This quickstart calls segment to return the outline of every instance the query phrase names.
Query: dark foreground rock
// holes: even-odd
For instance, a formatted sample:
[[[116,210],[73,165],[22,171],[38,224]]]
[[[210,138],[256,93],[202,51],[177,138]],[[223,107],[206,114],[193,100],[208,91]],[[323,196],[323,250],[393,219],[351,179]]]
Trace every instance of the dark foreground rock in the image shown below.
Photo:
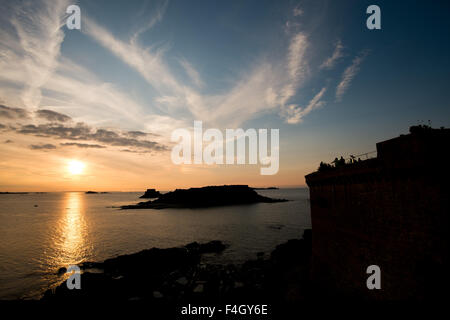
[[[141,202],[135,205],[122,206],[122,209],[153,209],[176,208],[197,208],[219,206],[236,205],[260,203],[269,203],[287,201],[283,199],[274,199],[259,195],[254,189],[249,187],[246,185],[226,185],[224,186],[211,186],[199,188],[179,189],[162,195],[156,200],[145,202]]]
[[[201,255],[207,253],[221,253],[226,247],[221,241],[215,241],[204,244],[192,243],[184,247],[165,249],[155,248],[106,260],[100,263],[85,263],[79,266],[83,270],[80,290],[69,290],[64,281],[55,289],[47,291],[41,300],[63,302],[76,300],[89,302],[96,301],[144,301],[149,305],[161,305],[173,307],[188,303],[207,304],[218,304],[228,302],[245,303],[249,302],[274,304],[295,303],[302,300],[308,299],[310,290],[309,271],[311,252],[311,235],[306,231],[303,239],[292,240],[280,245],[266,259],[260,252],[257,259],[237,265],[233,264],[224,265],[206,264],[202,262]],[[89,270],[97,269],[95,273]]]
[[[145,193],[139,198],[158,198],[161,194],[160,192],[154,189],[147,189]]]

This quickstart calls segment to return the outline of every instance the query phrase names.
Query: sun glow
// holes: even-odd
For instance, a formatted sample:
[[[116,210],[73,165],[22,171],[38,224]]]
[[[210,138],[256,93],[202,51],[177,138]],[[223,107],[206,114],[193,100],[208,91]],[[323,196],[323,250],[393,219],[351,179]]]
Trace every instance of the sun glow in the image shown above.
[[[82,162],[75,160],[70,160],[67,168],[70,174],[74,175],[78,175],[82,173],[85,167],[85,164]]]

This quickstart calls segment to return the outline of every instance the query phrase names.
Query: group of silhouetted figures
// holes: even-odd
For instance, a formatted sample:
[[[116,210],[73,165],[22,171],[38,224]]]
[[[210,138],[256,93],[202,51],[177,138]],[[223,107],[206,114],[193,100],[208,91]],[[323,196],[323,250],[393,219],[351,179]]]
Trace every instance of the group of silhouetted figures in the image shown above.
[[[350,164],[352,164],[363,161],[360,158],[356,159],[356,157],[352,155],[351,155],[347,162],[342,156],[338,159],[337,157],[330,163],[332,164],[321,162],[318,171],[321,172],[336,168],[340,168]]]

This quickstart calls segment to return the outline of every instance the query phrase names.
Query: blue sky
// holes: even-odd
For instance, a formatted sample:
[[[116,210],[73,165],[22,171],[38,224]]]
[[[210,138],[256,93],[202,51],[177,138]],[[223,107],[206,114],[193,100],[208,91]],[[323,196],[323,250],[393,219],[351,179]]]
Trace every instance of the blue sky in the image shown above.
[[[143,47],[155,47],[165,51],[164,57],[173,73],[186,83],[190,80],[179,63],[179,59],[185,59],[196,69],[205,84],[199,91],[205,94],[218,94],[229,91],[234,85],[263,60],[276,61],[284,58],[292,36],[297,32],[305,33],[309,39],[309,60],[310,74],[307,81],[292,98],[292,102],[304,105],[323,87],[328,87],[324,97],[328,106],[315,111],[316,115],[308,118],[318,118],[328,127],[347,128],[361,128],[356,122],[363,122],[365,127],[380,127],[385,130],[397,124],[407,126],[421,120],[431,120],[435,126],[447,125],[449,110],[444,93],[448,87],[449,65],[448,61],[449,47],[448,35],[449,25],[445,11],[448,5],[437,2],[430,4],[425,2],[379,1],[378,5],[382,8],[382,31],[371,31],[365,28],[365,9],[372,1],[247,1],[243,2],[211,1],[134,2],[129,6],[124,6],[123,1],[83,1],[79,3],[82,11],[120,39],[130,38],[139,28],[144,27],[160,12],[162,17],[153,27],[139,35],[139,41]],[[87,37],[75,32],[67,32],[61,51],[67,57],[94,70],[97,75],[126,89],[140,91],[142,100],[152,99],[151,89],[138,73],[132,70],[118,58]],[[363,49],[369,51],[342,102],[335,102],[335,88],[341,79],[341,73]],[[317,70],[321,63],[332,54],[337,41],[343,43],[342,56],[331,70]],[[272,127],[287,126],[274,116],[266,119]],[[401,127],[396,130],[391,128],[388,133],[396,134],[407,127]],[[298,16],[293,15],[296,8],[304,12]],[[250,125],[257,128],[258,120]]]
[[[56,148],[29,148],[30,136],[5,127],[1,133],[10,142],[0,147],[3,156],[18,160],[18,153],[61,159],[64,153],[95,165],[102,162],[104,172],[120,174],[124,169],[106,159],[115,159],[131,166],[139,164],[130,180],[152,168],[165,173],[163,186],[172,186],[174,177],[187,174],[186,182],[202,175],[203,184],[254,181],[258,184],[302,185],[304,174],[315,170],[320,161],[375,150],[375,143],[407,132],[409,125],[430,121],[434,127],[449,126],[449,55],[450,5],[444,1],[178,1],[78,1],[81,12],[81,30],[68,30],[64,24],[65,9],[72,1],[7,2],[0,16],[0,105],[26,110],[31,115],[25,119],[14,119],[15,125],[42,124],[43,119],[32,115],[39,109],[51,110],[71,117],[72,124],[65,123],[66,128],[81,123],[94,131],[103,128],[123,137],[129,131],[147,132],[146,141],[169,146],[170,132],[179,127],[191,127],[194,120],[203,120],[207,127],[228,128],[280,128],[280,174],[266,179],[254,176],[256,171],[225,168],[175,168],[167,165],[167,153],[135,141],[126,146],[111,140],[99,140],[93,136],[77,137],[85,144],[105,143],[98,148],[82,146],[60,147],[64,137],[38,134],[32,136],[34,145],[52,145]],[[381,9],[381,30],[367,30],[365,8],[376,3]],[[26,165],[16,166],[11,159],[0,168],[7,178],[26,174]],[[56,183],[63,188],[82,186],[66,179]],[[26,188],[31,182],[24,178],[21,184],[0,186]],[[38,179],[50,179],[43,170],[32,174]],[[0,120],[4,127],[11,124],[10,118]],[[140,188],[144,181],[126,188]]]

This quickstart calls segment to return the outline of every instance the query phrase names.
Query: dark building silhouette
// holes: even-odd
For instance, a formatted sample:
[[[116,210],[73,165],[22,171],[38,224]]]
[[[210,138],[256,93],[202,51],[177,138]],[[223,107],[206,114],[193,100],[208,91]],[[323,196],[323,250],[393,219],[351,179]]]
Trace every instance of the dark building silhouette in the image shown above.
[[[310,189],[310,196],[313,234],[312,239],[312,275],[315,287],[320,288],[321,292],[341,297],[390,300],[405,299],[432,299],[448,297],[449,236],[450,194],[449,182],[450,172],[450,159],[449,155],[450,129],[434,129],[424,126],[411,127],[409,134],[377,143],[377,157],[315,172],[306,176],[306,181]],[[366,269],[369,265],[378,265],[381,270],[381,290],[369,290],[366,285],[367,278]]]

